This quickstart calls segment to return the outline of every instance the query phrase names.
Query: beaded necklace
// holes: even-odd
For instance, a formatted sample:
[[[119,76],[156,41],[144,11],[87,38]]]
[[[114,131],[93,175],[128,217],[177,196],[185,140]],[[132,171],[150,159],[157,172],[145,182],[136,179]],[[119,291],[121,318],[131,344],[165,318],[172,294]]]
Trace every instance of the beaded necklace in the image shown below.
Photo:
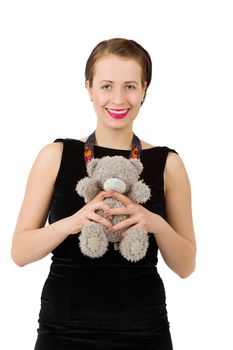
[[[94,152],[95,134],[95,130],[87,139],[84,146],[84,157],[86,165],[94,158]],[[133,159],[137,158],[140,159],[142,145],[141,147],[141,143],[140,140],[133,132],[132,147],[129,158],[133,158]]]

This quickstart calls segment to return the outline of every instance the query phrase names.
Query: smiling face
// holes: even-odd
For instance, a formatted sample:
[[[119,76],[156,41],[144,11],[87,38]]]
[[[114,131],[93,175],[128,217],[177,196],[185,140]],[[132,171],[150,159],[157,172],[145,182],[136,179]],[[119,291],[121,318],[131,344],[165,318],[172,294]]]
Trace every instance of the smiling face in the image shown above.
[[[92,86],[90,86],[88,81],[85,83],[93,103],[96,114],[99,122],[103,123],[111,127],[121,127],[132,124],[138,113],[145,93],[146,83],[142,86],[142,70],[140,64],[132,58],[125,58],[115,55],[110,54],[103,57],[96,62],[93,79]]]

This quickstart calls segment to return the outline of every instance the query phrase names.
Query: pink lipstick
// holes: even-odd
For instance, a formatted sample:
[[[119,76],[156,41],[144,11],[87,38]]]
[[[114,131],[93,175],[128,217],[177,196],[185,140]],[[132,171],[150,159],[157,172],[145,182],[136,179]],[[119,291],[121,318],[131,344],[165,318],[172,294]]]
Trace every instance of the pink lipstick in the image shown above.
[[[111,117],[115,119],[122,119],[126,117],[128,113],[129,109],[107,109],[108,112]]]

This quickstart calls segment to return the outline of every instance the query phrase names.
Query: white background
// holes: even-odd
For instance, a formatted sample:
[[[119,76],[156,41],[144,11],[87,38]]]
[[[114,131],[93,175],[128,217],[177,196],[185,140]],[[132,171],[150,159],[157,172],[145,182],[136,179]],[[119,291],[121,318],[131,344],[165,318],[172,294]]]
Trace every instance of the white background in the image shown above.
[[[24,193],[28,173],[35,158],[41,148],[58,137],[82,138],[94,131],[96,118],[84,86],[84,67],[91,50],[100,41],[114,37],[123,37],[136,40],[150,52],[153,62],[153,79],[144,105],[134,124],[134,131],[141,138],[154,145],[166,145],[177,150],[184,162],[190,178],[193,198],[193,212],[198,248],[196,272],[187,279],[182,280],[166,267],[160,257],[159,268],[167,290],[167,302],[173,340],[175,350],[220,349],[232,349],[232,251],[232,147],[230,121],[232,117],[233,70],[232,66],[233,58],[232,36],[233,28],[231,1],[184,0],[170,1],[76,1],[72,0],[60,1],[14,1],[6,0],[0,2],[0,66],[1,178],[0,283],[0,319],[1,327],[0,348],[6,350],[32,350],[35,342],[41,290],[49,268],[50,256],[23,268],[17,267],[10,258],[11,239]]]

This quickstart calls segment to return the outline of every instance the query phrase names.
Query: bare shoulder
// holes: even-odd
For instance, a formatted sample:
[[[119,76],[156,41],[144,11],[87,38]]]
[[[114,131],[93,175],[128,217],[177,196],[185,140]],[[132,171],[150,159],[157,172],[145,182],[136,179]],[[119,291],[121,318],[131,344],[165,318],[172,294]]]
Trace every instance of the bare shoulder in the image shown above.
[[[39,153],[40,154],[45,156],[49,156],[59,154],[61,154],[63,149],[63,142],[53,142],[55,143],[50,143],[43,146]]]
[[[19,233],[27,229],[43,227],[46,221],[54,188],[55,181],[59,170],[62,154],[63,146],[62,142],[46,144],[39,152],[31,168],[28,178],[23,201],[19,214],[15,230],[15,234]]]
[[[167,156],[164,172],[164,183],[165,191],[166,191],[170,188],[177,186],[188,185],[189,181],[187,172],[183,161],[179,155],[173,152],[169,152]]]
[[[167,157],[165,167],[165,171],[167,172],[175,170],[174,168],[179,168],[183,166],[184,166],[183,162],[181,158],[177,153],[170,151],[169,150]]]
[[[51,174],[51,178],[55,179],[56,176],[60,165],[62,156],[63,148],[63,142],[58,142],[54,143],[51,143],[44,146],[42,148],[39,152],[37,156],[33,165],[32,170],[40,172],[42,171],[46,171],[46,172]]]

